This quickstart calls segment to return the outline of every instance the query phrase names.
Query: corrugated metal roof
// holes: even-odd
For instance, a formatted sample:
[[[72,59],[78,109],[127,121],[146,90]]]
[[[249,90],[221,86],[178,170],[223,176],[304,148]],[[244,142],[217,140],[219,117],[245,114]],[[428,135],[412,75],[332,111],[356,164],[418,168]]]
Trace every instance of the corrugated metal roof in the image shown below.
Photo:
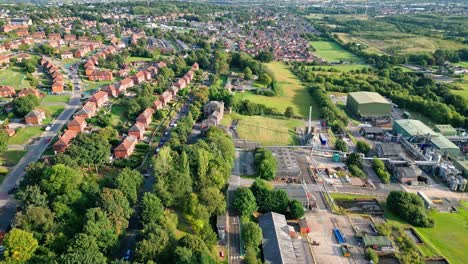
[[[262,247],[263,245],[263,252],[265,263],[272,264],[298,264],[291,238],[289,234],[289,228],[284,215],[279,214],[272,212],[270,212],[263,215],[259,218],[259,224],[262,230],[263,238]]]
[[[432,135],[434,136],[438,134],[435,132],[430,128],[419,120],[411,119],[402,119],[400,120],[396,120],[395,122],[409,134],[412,136],[421,135],[419,136],[428,135]]]
[[[438,135],[431,138],[431,141],[437,148],[442,149],[455,149],[459,150],[458,146],[453,143],[447,138],[441,134],[436,134]]]
[[[360,91],[358,92],[353,92],[348,94],[348,96],[350,96],[354,98],[357,102],[361,104],[364,103],[381,103],[390,104],[390,102],[381,95],[380,94],[375,92]]]

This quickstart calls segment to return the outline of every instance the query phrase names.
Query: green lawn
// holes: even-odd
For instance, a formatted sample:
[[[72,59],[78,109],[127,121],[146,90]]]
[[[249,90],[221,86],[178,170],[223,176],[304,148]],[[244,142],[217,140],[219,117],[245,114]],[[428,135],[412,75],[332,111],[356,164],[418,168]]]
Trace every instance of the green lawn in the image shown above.
[[[339,65],[323,66],[307,66],[310,68],[314,67],[316,68],[320,68],[326,70],[331,69],[335,69],[342,72],[348,72],[354,70],[360,70],[364,68],[369,68],[369,65],[361,64],[337,64]]]
[[[138,57],[127,57],[125,61],[127,62],[125,63],[130,63],[136,61],[152,61],[153,59],[154,58]]]
[[[69,95],[47,95],[43,98],[42,103],[50,103],[48,102],[55,103],[67,103],[69,101],[70,97]]]
[[[126,121],[126,119],[124,119],[123,114],[125,112],[125,108],[123,106],[113,105],[110,112],[111,114],[112,126],[114,126],[114,127],[119,125]]]
[[[39,106],[39,108],[44,110],[46,114],[47,120],[43,123],[46,124],[50,122],[57,117],[59,116],[61,112],[65,109],[65,106],[55,105],[43,105]],[[49,122],[47,122],[48,120]]]
[[[431,213],[431,215],[435,220],[435,226],[432,228],[415,228],[426,243],[436,248],[453,264],[459,264],[466,263],[466,248],[468,248],[468,211],[466,207],[458,213]]]
[[[335,193],[330,193],[330,195],[333,199],[342,200],[347,200],[364,199],[374,199],[377,197],[373,195],[357,195],[353,194]]]
[[[0,166],[13,166],[17,164],[26,153],[26,151],[22,150],[9,150],[1,154],[0,155]]]
[[[25,87],[30,87],[30,86],[29,82],[25,79],[26,77],[25,72],[20,68],[15,66],[11,66],[4,70],[0,70],[0,85],[9,85],[15,87],[16,90],[18,90]]]
[[[454,63],[454,65],[460,66],[466,68],[468,68],[468,61],[460,61],[462,62]]]
[[[29,127],[19,128],[13,137],[9,138],[8,144],[9,144],[16,145],[14,144],[20,145],[25,144],[32,138],[37,137],[41,135],[43,131],[41,126],[31,126]]]
[[[468,100],[468,76],[465,75],[461,81],[455,83],[456,85],[462,88],[462,90],[452,90],[452,93],[457,94],[463,97],[467,100]]]
[[[276,145],[290,145],[296,142],[295,128],[298,127],[305,126],[303,121],[295,119],[288,119],[283,117],[269,116],[245,116],[234,113],[231,115],[225,114],[221,123],[224,125],[229,126],[234,118],[240,120],[237,127],[237,131],[240,138],[255,142],[259,142],[263,145],[267,146]]]
[[[312,119],[318,119],[319,117],[318,106],[303,84],[298,79],[289,69],[287,65],[281,62],[274,62],[266,64],[266,67],[270,70],[277,80],[280,91],[278,95],[270,97],[267,96],[257,95],[247,92],[243,93],[238,93],[234,96],[236,100],[245,99],[256,103],[263,104],[269,107],[275,108],[282,113],[289,106],[293,107],[295,115],[307,117],[309,113],[309,105],[312,105],[313,109]]]
[[[315,50],[314,53],[320,57],[330,62],[346,61],[351,62],[359,62],[360,60],[358,57],[349,52],[345,50],[338,44],[334,42],[330,41],[311,41],[310,43]]]

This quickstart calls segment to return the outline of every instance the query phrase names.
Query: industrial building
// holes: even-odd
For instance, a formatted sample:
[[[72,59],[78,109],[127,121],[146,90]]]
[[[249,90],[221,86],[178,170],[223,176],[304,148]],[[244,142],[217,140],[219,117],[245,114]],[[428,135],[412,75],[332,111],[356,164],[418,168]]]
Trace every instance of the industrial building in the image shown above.
[[[397,120],[395,121],[393,126],[393,130],[396,134],[400,135],[405,138],[410,138],[418,136],[436,136],[437,134],[430,128],[422,122],[418,120],[410,119],[400,119],[402,120]]]
[[[392,105],[389,101],[379,94],[374,92],[359,91],[361,92],[356,92],[348,93],[347,100],[347,109],[352,113],[362,118],[367,118],[388,117],[391,115]]]
[[[437,134],[436,136],[432,137],[431,138],[431,142],[433,147],[437,149],[442,153],[440,154],[448,155],[452,155],[450,156],[455,157],[459,155],[460,151],[459,147],[453,143],[451,141],[441,134]]]
[[[443,135],[444,136],[456,136],[457,134],[457,130],[453,127],[450,125],[435,125],[435,131]]]

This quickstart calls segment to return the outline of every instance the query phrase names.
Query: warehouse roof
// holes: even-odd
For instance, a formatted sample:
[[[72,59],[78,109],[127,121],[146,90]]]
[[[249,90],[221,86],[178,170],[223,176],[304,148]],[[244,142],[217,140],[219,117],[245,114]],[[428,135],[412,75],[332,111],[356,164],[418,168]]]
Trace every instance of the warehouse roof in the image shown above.
[[[453,127],[450,125],[435,125],[435,129],[438,133],[439,132],[444,135],[455,135],[457,134],[457,130]]]
[[[365,235],[363,239],[364,245],[367,246],[389,247],[393,246],[392,245],[389,239],[385,236],[371,236]]]
[[[412,136],[421,135],[433,135],[433,136],[437,135],[437,133],[433,131],[433,130],[423,123],[421,121],[413,119],[403,119],[399,120],[396,120],[395,123],[397,124],[409,134]]]
[[[291,238],[289,234],[289,228],[285,216],[277,213],[270,212],[263,215],[259,218],[259,224],[262,230],[263,240],[262,244],[263,248],[263,252],[265,263],[286,263],[291,264],[298,263],[297,261],[295,252]]]
[[[366,103],[381,103],[390,104],[390,102],[378,93],[374,92],[358,91],[360,92],[353,92],[348,94],[348,96],[350,96],[354,98],[357,102],[361,104]]]
[[[453,143],[447,138],[441,134],[437,134],[437,136],[431,138],[431,142],[439,149],[459,149],[459,147]]]

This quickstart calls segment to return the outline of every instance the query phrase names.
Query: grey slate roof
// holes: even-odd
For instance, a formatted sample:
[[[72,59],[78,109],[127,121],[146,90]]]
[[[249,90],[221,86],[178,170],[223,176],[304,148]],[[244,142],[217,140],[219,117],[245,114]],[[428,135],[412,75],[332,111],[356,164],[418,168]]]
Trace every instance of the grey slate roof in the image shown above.
[[[298,264],[295,251],[293,245],[289,232],[289,228],[287,224],[285,216],[277,213],[270,212],[263,215],[259,218],[259,224],[262,230],[263,238],[262,244],[265,263],[270,264]]]

